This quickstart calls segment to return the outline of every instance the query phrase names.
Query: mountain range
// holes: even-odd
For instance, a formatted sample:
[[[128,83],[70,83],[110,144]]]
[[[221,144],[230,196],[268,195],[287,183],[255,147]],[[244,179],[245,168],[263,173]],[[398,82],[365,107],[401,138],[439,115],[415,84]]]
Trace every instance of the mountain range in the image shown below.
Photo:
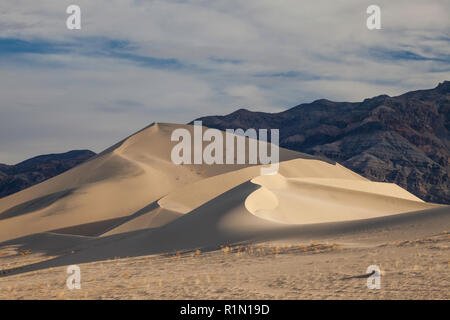
[[[254,112],[243,108],[224,116],[206,116],[195,120],[201,120],[204,126],[221,130],[243,128],[267,129],[280,128],[280,146],[285,148],[331,159],[374,181],[396,183],[423,200],[450,205],[450,133],[450,81],[445,81],[433,89],[412,91],[395,97],[382,95],[367,99],[361,102],[335,102],[324,99],[298,105],[285,111],[277,113]],[[0,164],[0,198],[14,193],[62,173],[80,164],[93,157],[95,153],[88,150],[75,150],[64,153],[44,155],[32,158],[15,165]]]
[[[44,181],[52,177],[60,174],[80,164],[94,156],[96,154],[89,150],[73,150],[65,153],[41,155],[24,161],[14,165],[0,164],[0,198],[4,197],[29,187],[33,185]]]
[[[245,129],[252,128],[259,129],[280,128],[280,146],[285,148],[310,154],[324,156],[340,163],[346,167],[374,181],[395,183],[424,200],[444,204],[450,204],[450,167],[449,163],[450,153],[450,81],[445,81],[433,89],[412,91],[395,97],[382,95],[367,99],[361,102],[335,102],[324,99],[298,105],[285,111],[277,113],[253,112],[243,108],[224,116],[209,116],[196,119],[202,121],[204,126],[223,130],[241,128]]]

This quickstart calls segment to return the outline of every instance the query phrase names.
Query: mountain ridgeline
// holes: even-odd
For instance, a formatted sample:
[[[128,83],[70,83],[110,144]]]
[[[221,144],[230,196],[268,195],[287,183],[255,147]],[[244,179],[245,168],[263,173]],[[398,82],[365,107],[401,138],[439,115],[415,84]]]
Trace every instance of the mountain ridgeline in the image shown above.
[[[381,95],[359,102],[335,102],[324,99],[296,106],[288,110],[278,113],[253,112],[243,108],[224,116],[209,116],[196,119],[202,121],[204,126],[223,130],[227,129],[248,128],[263,129],[280,128],[280,146],[297,151],[327,157],[368,178],[375,181],[396,183],[422,199],[431,202],[450,204],[450,133],[450,81],[445,81],[433,89],[413,91],[394,97]]]
[[[82,163],[94,156],[94,152],[87,150],[74,150],[65,153],[42,155],[26,160],[15,165],[0,164],[0,198],[4,197],[17,192],[55,176],[60,174]]]

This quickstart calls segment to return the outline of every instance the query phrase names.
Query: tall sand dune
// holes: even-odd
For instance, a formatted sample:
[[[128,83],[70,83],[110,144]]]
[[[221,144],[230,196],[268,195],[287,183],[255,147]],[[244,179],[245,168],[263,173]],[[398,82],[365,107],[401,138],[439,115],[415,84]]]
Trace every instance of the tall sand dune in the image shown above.
[[[127,217],[137,214],[154,202],[163,197],[178,187],[209,177],[247,167],[249,165],[175,165],[171,160],[171,150],[178,142],[171,142],[171,133],[178,128],[187,129],[193,137],[193,126],[155,123],[107,149],[91,160],[60,175],[0,200],[0,241],[44,231],[74,232],[84,235],[95,235],[105,232],[120,223],[120,219],[128,221]],[[315,158],[308,155],[280,149],[280,160],[300,158]],[[94,222],[96,227],[91,227]]]
[[[0,200],[0,241],[0,245],[33,246],[33,249],[60,257],[9,272],[23,272],[53,266],[94,261],[119,257],[136,256],[195,249],[212,250],[230,244],[291,238],[331,237],[339,233],[353,233],[372,228],[390,228],[395,225],[427,221],[435,226],[439,218],[448,223],[449,207],[426,203],[395,184],[371,182],[337,163],[280,148],[280,161],[278,174],[261,176],[261,165],[175,165],[170,158],[172,147],[177,143],[169,140],[176,127],[194,131],[191,125],[153,124],[106,150],[95,158],[59,176]]]

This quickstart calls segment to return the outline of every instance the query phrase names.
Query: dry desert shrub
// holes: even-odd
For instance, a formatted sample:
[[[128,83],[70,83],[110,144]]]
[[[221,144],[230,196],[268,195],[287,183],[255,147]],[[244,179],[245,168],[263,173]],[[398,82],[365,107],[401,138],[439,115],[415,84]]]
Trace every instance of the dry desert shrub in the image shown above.
[[[229,246],[224,246],[226,247],[222,247],[222,250],[227,256],[230,252],[231,251]]]
[[[28,255],[32,253],[31,250],[22,250],[24,251],[21,251],[18,253],[22,256]]]

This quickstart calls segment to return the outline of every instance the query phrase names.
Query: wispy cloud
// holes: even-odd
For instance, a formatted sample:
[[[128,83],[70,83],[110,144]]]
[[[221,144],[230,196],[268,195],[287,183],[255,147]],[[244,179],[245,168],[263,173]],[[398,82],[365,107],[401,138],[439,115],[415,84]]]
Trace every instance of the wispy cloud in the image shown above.
[[[0,38],[0,55],[8,55],[13,56],[13,59],[17,61],[18,55],[27,55],[31,54],[40,55],[63,55],[68,54],[77,55],[94,58],[108,58],[124,60],[137,64],[142,67],[147,67],[159,69],[181,69],[187,67],[175,58],[163,58],[141,55],[136,53],[139,49],[138,45],[126,40],[121,40],[109,39],[101,37],[91,37],[89,38],[75,38],[68,42],[47,41],[38,39],[30,40],[24,40],[17,38]]]
[[[0,7],[0,162],[14,162],[37,153],[61,151],[72,148],[91,148],[98,151],[152,121],[187,122],[201,115],[227,113],[241,107],[272,112],[320,98],[354,101],[381,94],[395,95],[411,89],[429,88],[450,77],[449,10],[448,0],[377,1],[382,13],[382,30],[368,31],[365,24],[367,5],[358,0],[339,2],[324,0],[200,0],[106,1],[76,0],[82,11],[82,30],[67,30],[65,25],[67,1],[41,0],[39,4],[25,0],[2,0]]]
[[[0,55],[6,55],[29,54],[59,54],[68,53],[70,49],[70,44],[65,44],[59,43],[40,40],[41,41],[30,41],[24,40],[17,38],[0,38]]]
[[[211,57],[210,60],[211,61],[215,63],[224,64],[231,64],[235,65],[242,64],[243,62],[242,60],[236,59],[223,58]]]
[[[426,56],[412,51],[406,50],[391,50],[387,48],[381,48],[372,48],[368,51],[370,56],[376,59],[394,61],[392,62],[410,60],[415,61],[431,61],[442,62],[450,64],[450,55],[442,54],[438,56]]]
[[[255,74],[256,77],[264,77],[285,78],[292,78],[306,80],[318,80],[323,79],[326,77],[317,74],[307,73],[309,72],[295,71],[291,70],[291,71],[272,73],[263,73]]]

